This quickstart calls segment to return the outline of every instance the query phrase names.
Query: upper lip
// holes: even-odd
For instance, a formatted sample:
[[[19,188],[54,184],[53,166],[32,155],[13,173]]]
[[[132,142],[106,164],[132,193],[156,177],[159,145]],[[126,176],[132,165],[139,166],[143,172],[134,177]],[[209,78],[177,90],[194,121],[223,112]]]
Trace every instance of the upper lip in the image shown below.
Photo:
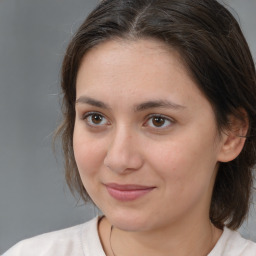
[[[152,189],[156,187],[152,186],[149,186],[133,184],[122,184],[112,183],[108,183],[104,185],[108,186],[107,187],[118,190],[123,191],[141,190]]]

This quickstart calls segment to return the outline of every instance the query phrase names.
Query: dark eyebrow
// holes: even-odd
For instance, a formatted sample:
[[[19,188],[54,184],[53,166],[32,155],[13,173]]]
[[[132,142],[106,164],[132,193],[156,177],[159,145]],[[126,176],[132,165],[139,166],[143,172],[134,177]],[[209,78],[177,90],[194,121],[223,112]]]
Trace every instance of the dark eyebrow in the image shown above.
[[[142,103],[135,106],[134,109],[135,112],[144,111],[148,109],[155,108],[167,108],[171,109],[178,110],[186,108],[186,107],[166,100],[151,100]],[[97,107],[105,109],[111,109],[109,105],[101,101],[85,96],[81,96],[76,100],[76,104],[79,103],[88,104]]]
[[[87,104],[97,107],[105,109],[110,109],[110,107],[105,103],[98,100],[96,100],[86,96],[82,96],[76,100],[76,104],[79,103]]]
[[[153,101],[148,101],[135,106],[135,111],[142,111],[153,108],[169,108],[171,109],[178,110],[186,108],[186,107],[166,100],[151,100]]]

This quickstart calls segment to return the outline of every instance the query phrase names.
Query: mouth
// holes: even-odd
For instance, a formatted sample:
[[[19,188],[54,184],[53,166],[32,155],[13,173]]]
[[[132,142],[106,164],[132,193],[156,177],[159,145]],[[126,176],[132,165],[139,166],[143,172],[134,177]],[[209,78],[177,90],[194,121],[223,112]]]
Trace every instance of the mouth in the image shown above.
[[[147,194],[152,191],[155,187],[130,184],[122,185],[114,183],[107,183],[109,184],[105,184],[107,190],[110,195],[111,196],[115,199],[119,201],[132,201],[137,199]]]

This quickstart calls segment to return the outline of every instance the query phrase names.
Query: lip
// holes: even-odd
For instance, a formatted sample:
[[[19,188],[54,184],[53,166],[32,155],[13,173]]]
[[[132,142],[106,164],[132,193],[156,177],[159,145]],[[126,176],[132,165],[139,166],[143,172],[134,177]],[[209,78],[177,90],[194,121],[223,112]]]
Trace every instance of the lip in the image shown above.
[[[137,199],[147,194],[152,191],[155,187],[147,186],[132,184],[127,184],[123,185],[114,183],[107,183],[109,184],[105,184],[107,190],[110,195],[111,196],[115,199],[119,201],[132,201]]]

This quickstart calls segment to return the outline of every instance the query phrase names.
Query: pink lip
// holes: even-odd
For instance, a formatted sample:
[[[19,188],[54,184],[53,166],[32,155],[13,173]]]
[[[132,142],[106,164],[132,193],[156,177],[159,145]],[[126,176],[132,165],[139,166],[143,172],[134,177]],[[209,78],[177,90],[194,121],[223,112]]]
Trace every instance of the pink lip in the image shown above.
[[[152,187],[137,185],[130,184],[124,185],[122,185],[114,183],[107,183],[109,184],[105,184],[108,191],[111,196],[117,200],[122,201],[130,201],[135,200],[138,198],[139,198],[153,190],[156,187]]]

